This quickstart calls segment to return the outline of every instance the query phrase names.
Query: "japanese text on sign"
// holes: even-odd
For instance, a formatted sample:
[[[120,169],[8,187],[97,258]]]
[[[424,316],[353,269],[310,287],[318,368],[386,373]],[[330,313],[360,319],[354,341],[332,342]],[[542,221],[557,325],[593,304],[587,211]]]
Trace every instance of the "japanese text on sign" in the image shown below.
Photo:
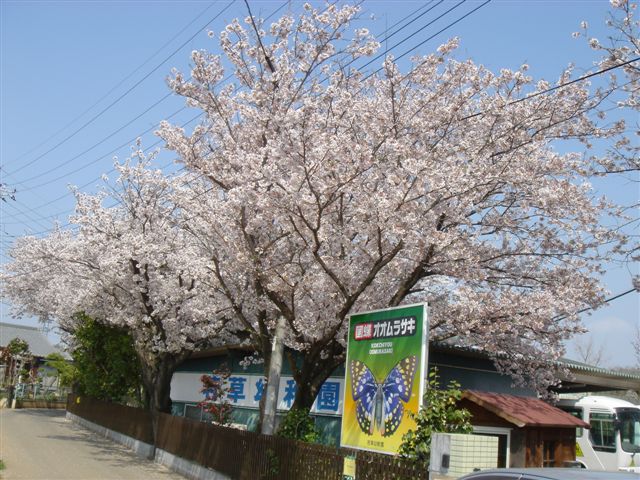
[[[259,403],[266,390],[266,380],[263,376],[242,374],[234,374],[228,380],[227,391],[224,396],[233,407],[259,408]],[[222,398],[215,398],[215,389],[201,390],[200,373],[177,372],[173,377],[171,391],[173,401],[190,402],[200,402],[204,398],[211,401],[220,401]],[[311,409],[311,413],[329,415],[342,415],[344,379],[329,378],[320,387],[317,398]],[[278,410],[285,411],[291,407],[295,398],[297,386],[293,378],[284,375],[280,381],[278,392]],[[212,378],[216,381],[220,381],[219,377],[213,375]]]
[[[414,335],[416,331],[416,318],[412,316],[399,318],[384,320],[356,325],[354,333],[354,337],[356,341],[384,338],[410,336]]]

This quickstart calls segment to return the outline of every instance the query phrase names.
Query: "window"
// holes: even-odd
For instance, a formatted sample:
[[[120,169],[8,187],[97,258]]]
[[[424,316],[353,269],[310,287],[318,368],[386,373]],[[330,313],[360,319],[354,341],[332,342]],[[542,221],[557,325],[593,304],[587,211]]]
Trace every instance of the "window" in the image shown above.
[[[570,414],[576,418],[582,420],[583,418],[583,412],[582,408],[578,407],[561,407],[563,408],[561,409]],[[576,430],[576,436],[577,438],[582,437],[583,433],[583,428],[581,427],[577,427]]]
[[[621,446],[624,451],[631,453],[640,453],[640,412],[638,409],[624,408],[618,408],[617,410],[619,423],[619,428],[621,436]]]
[[[614,415],[609,413],[601,413],[591,412],[589,422],[591,426],[589,436],[595,451],[614,452],[616,448],[615,439],[615,434]]]
[[[171,414],[175,416],[184,416],[185,405],[180,403],[174,402],[173,401],[171,408]]]
[[[203,409],[197,405],[185,405],[185,407],[184,416],[193,420],[197,420],[202,421],[203,417]]]

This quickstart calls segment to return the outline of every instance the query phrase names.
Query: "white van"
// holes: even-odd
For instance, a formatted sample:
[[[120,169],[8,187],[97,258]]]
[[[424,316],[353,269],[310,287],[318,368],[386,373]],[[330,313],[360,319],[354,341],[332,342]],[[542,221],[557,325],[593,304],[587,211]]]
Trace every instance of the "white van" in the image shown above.
[[[589,396],[576,400],[561,399],[557,406],[563,410],[589,423],[591,427],[588,431],[579,428],[577,432],[576,459],[585,468],[601,470],[622,470],[640,473],[640,407],[627,401],[615,398],[600,396]]]

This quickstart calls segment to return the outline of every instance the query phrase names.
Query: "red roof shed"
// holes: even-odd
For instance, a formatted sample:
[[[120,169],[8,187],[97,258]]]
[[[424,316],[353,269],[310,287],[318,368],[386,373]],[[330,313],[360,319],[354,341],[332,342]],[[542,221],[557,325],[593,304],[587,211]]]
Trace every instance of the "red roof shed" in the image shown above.
[[[471,422],[482,435],[482,430],[493,429],[499,433],[488,433],[499,438],[499,451],[498,465],[508,467],[526,467],[563,466],[565,462],[576,461],[576,428],[589,428],[589,424],[537,398],[468,390],[464,391],[459,406],[471,411],[472,417]]]

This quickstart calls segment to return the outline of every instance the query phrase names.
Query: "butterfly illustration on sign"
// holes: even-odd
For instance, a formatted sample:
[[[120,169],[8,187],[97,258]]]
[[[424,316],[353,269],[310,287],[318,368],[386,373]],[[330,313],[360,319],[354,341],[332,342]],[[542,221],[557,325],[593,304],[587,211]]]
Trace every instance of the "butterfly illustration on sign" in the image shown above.
[[[365,434],[372,435],[376,430],[384,437],[390,436],[398,429],[404,413],[404,403],[409,401],[417,368],[417,356],[408,356],[397,363],[388,374],[382,383],[378,383],[368,366],[361,361],[351,360],[350,365],[352,398],[356,403],[356,418],[361,429]]]

